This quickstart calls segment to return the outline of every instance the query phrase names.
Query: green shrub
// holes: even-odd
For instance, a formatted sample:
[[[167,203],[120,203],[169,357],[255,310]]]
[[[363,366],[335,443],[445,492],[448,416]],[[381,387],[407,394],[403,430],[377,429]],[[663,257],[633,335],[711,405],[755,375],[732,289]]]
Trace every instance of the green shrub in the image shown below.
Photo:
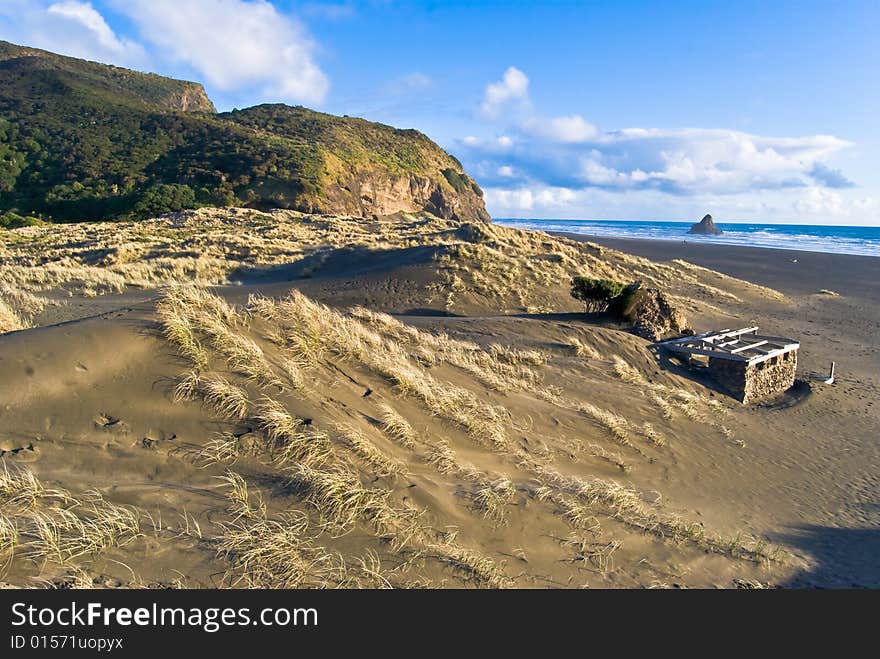
[[[149,187],[133,208],[134,215],[139,218],[148,218],[170,212],[197,208],[195,191],[187,185],[181,184],[159,184]]]
[[[33,226],[42,223],[39,219],[32,217],[20,215],[11,211],[9,211],[0,215],[0,227],[7,229],[12,229],[27,226]]]
[[[586,312],[601,312],[606,311],[614,305],[626,288],[626,284],[608,279],[599,279],[580,276],[572,278],[571,293],[572,297],[584,303]]]

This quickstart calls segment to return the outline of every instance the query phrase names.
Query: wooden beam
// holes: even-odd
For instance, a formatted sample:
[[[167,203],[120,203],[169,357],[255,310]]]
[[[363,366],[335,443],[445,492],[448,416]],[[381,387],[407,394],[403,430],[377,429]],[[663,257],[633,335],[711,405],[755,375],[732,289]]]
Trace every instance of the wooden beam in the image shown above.
[[[733,355],[729,352],[718,350],[708,350],[675,346],[669,345],[664,347],[668,350],[678,353],[685,354],[693,354],[704,355],[732,361],[747,362],[748,358],[741,355]]]
[[[731,354],[735,354],[764,345],[770,342],[766,340],[762,340],[753,343],[738,347],[734,349],[730,350]]]

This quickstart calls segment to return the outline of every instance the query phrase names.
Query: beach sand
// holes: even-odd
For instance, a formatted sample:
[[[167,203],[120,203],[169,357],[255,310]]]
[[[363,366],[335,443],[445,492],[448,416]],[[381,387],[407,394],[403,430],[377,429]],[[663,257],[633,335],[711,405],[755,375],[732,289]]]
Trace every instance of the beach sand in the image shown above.
[[[585,240],[661,262],[679,259],[779,290],[791,296],[792,305],[752,304],[750,315],[740,324],[754,323],[774,334],[795,338],[801,342],[799,374],[827,371],[832,359],[838,364],[835,385],[813,384],[813,394],[792,408],[783,410],[756,409],[751,416],[764,426],[753,431],[752,456],[741,478],[730,478],[730,499],[751,501],[751,513],[777,527],[776,535],[816,556],[819,564],[810,572],[795,579],[792,583],[828,586],[880,586],[880,551],[880,258],[686,242],[639,239],[620,239],[566,234],[571,238]],[[701,328],[732,324],[726,319],[701,318]],[[834,291],[837,297],[819,291]]]
[[[218,550],[236,519],[254,539],[260,515],[290,524],[289,514],[306,514],[311,520],[308,543],[295,549],[296,556],[345,557],[345,568],[301,576],[297,585],[591,587],[880,587],[880,346],[880,310],[875,259],[645,241],[594,241],[651,259],[531,233],[491,227],[472,241],[461,241],[456,229],[423,222],[392,230],[387,243],[377,244],[374,224],[308,222],[280,212],[251,226],[231,213],[201,211],[161,225],[156,255],[194,225],[205,254],[227,240],[253,245],[271,230],[271,246],[316,249],[236,271],[236,284],[209,289],[238,308],[184,300],[182,310],[215,309],[189,319],[207,352],[203,375],[221,376],[244,391],[248,408],[239,418],[224,417],[208,400],[175,400],[174,389],[192,366],[163,334],[157,307],[163,294],[147,287],[104,295],[70,293],[63,305],[48,307],[35,328],[0,335],[0,448],[7,468],[30,470],[49,488],[68,490],[87,509],[90,489],[141,514],[140,535],[114,535],[93,554],[63,563],[19,557],[7,564],[1,580],[15,585],[66,584],[77,574],[95,585],[288,585],[276,563],[259,576]],[[661,368],[648,343],[602,315],[585,315],[568,295],[568,275],[574,267],[630,280],[649,275],[681,301],[696,329],[759,325],[761,330],[801,341],[799,379],[838,363],[836,384],[807,383],[765,404],[743,406],[687,372]],[[239,436],[259,447],[260,423],[253,418],[272,398],[306,427],[326,432],[336,465],[369,491],[386,492],[390,523],[380,528],[360,507],[352,524],[338,529],[314,485],[291,485],[297,464],[280,464],[274,446],[219,463],[205,460],[207,446],[219,437]],[[278,305],[267,301],[259,314],[241,311],[251,294],[282,297],[295,289],[330,308],[296,302],[297,323],[278,325]],[[227,469],[246,480],[254,508],[244,517],[229,513]],[[52,228],[65,255],[76,244],[92,259],[95,236],[73,242],[65,232],[110,230],[86,226]],[[412,442],[382,429],[387,404],[411,425]],[[344,313],[355,304],[395,314],[393,320]],[[261,371],[248,377],[244,354],[265,356]],[[246,346],[233,367],[222,357],[232,344]],[[33,231],[40,254],[50,253],[53,238]],[[140,242],[156,227],[132,224]],[[114,240],[130,229],[121,224],[112,227]],[[414,524],[407,533],[394,525],[404,519]],[[729,276],[674,261],[681,258]],[[277,232],[298,236],[289,247]],[[744,280],[781,290],[786,298]],[[785,551],[768,553],[764,540]]]

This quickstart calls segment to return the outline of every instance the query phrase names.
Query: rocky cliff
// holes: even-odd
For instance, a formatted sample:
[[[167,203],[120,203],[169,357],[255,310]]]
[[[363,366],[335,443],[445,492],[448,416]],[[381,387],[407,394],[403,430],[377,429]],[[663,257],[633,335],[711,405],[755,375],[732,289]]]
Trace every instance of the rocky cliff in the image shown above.
[[[270,104],[218,114],[201,85],[94,63],[0,42],[0,209],[0,215],[8,211],[55,221],[137,218],[202,206],[241,206],[257,208],[285,208],[315,213],[366,216],[391,214],[399,211],[428,212],[445,218],[464,221],[488,221],[481,190],[456,159],[423,134],[350,117],[340,117],[282,104]]]

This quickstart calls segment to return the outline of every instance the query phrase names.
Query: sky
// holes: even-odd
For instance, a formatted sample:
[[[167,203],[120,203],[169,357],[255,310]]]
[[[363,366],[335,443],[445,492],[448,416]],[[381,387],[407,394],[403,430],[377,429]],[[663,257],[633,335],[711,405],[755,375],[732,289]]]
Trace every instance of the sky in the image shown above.
[[[434,1],[297,2],[281,0],[0,0],[0,39],[75,56],[201,82],[220,111],[267,102],[284,102],[421,130],[456,156],[483,189],[492,217],[695,220],[708,212],[718,221],[880,226],[880,1],[668,1],[546,2]]]

